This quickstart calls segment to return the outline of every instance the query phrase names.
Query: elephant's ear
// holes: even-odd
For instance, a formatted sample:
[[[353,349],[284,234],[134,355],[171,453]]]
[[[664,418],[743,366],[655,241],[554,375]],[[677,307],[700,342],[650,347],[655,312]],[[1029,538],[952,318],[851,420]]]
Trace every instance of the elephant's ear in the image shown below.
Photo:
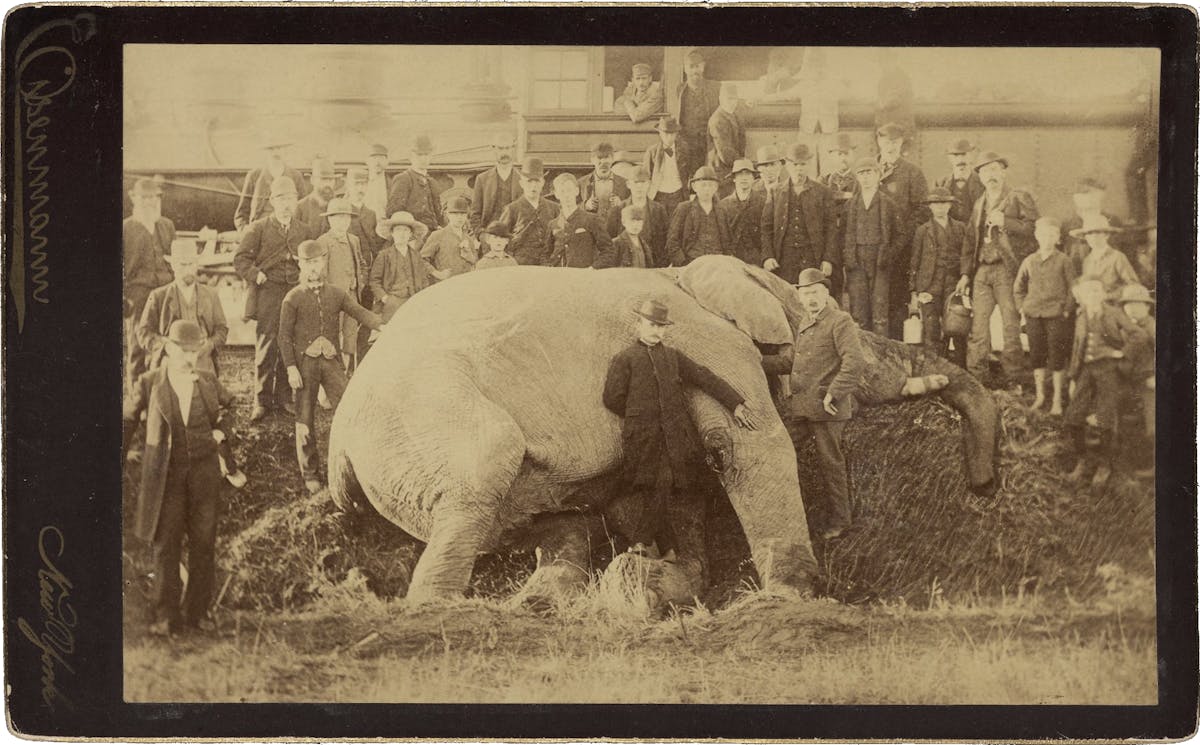
[[[691,296],[705,309],[731,322],[758,343],[776,345],[793,343],[794,335],[785,308],[791,299],[788,293],[790,289],[784,281],[757,267],[750,266],[738,258],[730,256],[711,255],[698,258],[683,268],[677,278],[677,285]]]

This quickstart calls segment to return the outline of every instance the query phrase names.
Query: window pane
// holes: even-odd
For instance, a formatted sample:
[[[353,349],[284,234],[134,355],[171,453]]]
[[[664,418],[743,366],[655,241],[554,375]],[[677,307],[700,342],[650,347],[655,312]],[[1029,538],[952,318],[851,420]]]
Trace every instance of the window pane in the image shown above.
[[[540,50],[533,53],[533,79],[552,80],[559,79],[561,72],[561,61],[562,55],[559,51],[548,50]]]
[[[562,52],[562,68],[561,79],[586,80],[588,73],[588,68],[589,52],[585,50],[579,51],[572,51]]]
[[[586,81],[566,81],[561,84],[561,99],[560,108],[565,109],[582,109],[587,107],[587,90],[588,86]]]
[[[556,82],[535,81],[533,86],[532,103],[532,108],[537,109],[555,109],[559,108],[559,93],[560,83]]]

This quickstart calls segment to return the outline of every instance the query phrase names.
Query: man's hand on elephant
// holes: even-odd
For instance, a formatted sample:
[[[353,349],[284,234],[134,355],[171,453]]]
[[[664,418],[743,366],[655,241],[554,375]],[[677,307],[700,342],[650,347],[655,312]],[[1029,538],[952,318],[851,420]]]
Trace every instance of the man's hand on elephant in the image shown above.
[[[763,264],[764,269],[768,271],[773,271],[779,268],[779,263],[776,259],[772,258],[767,258]]]
[[[830,261],[822,261],[820,265],[821,272],[827,277],[831,276],[833,272],[833,267]]]
[[[299,446],[303,447],[307,445],[309,440],[310,431],[307,425],[300,423],[296,423],[295,426],[296,440]]]
[[[758,430],[758,423],[757,419],[748,409],[744,403],[738,405],[733,412],[734,418],[738,425],[746,429],[753,430]]]
[[[917,294],[917,301],[921,304],[928,304],[933,302],[933,296],[928,292],[921,292]]]
[[[299,370],[296,366],[292,365],[287,368],[288,381],[291,388],[298,389],[303,386],[303,380]]]
[[[967,290],[970,281],[968,276],[964,274],[960,278],[960,279],[956,285],[956,293],[960,294],[964,294]]]
[[[832,416],[836,416],[838,414],[838,410],[836,406],[833,402],[833,398],[831,393],[827,392],[822,403],[823,409]]]
[[[256,285],[261,285],[265,283],[268,279],[264,272],[260,271],[257,274],[255,279]]]

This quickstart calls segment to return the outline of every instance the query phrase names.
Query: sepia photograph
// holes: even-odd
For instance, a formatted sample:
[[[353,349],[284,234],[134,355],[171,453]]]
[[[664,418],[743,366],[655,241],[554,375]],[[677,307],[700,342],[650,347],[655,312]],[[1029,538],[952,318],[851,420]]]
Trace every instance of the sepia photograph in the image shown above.
[[[1156,48],[769,46],[125,44],[123,55],[122,691],[125,702],[904,704],[1157,704],[1155,565],[1155,361],[1160,53]]]

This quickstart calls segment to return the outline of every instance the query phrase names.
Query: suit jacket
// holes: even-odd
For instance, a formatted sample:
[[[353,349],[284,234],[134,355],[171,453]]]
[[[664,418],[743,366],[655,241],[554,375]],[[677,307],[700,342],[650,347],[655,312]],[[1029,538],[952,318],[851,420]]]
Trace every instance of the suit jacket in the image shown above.
[[[614,265],[612,241],[600,219],[596,214],[587,212],[581,208],[577,208],[569,217],[564,217],[561,213],[551,221],[550,226],[553,236],[554,248],[547,262],[547,266],[607,268]]]
[[[646,149],[643,158],[642,165],[650,171],[651,177],[648,198],[653,199],[661,189],[663,164],[665,156],[663,145],[661,139]],[[684,161],[677,143],[674,149],[677,167],[679,171],[681,190],[688,193],[688,182],[692,172],[687,172],[687,165]]]
[[[497,169],[493,167],[480,174],[475,180],[471,205],[468,215],[469,227],[472,234],[477,236],[480,230],[491,222],[500,219],[505,207],[522,196],[522,192],[519,175],[514,165],[508,183],[502,182]]]
[[[920,168],[901,156],[886,176],[881,177],[880,190],[885,191],[892,197],[899,211],[900,221],[900,232],[896,246],[902,257],[910,246],[915,227],[931,219],[931,214],[925,202],[929,192],[927,180]]]
[[[151,291],[135,333],[138,342],[148,353],[148,366],[152,369],[158,366],[164,354],[165,339],[173,322],[183,318],[181,293],[177,285],[173,282]],[[199,362],[207,370],[215,373],[217,355],[226,342],[228,335],[228,326],[221,302],[215,290],[199,281],[195,285],[195,303],[196,321],[206,335],[211,345],[211,354]]]
[[[390,320],[399,307],[419,291],[429,286],[431,282],[423,260],[418,252],[410,247],[407,256],[403,256],[390,240],[376,258],[372,267],[369,284],[375,304],[375,311],[381,315],[384,322]]]
[[[673,348],[660,344],[650,347],[639,341],[617,354],[608,369],[602,398],[605,406],[622,419],[623,479],[629,485],[654,486],[661,466],[669,467],[678,488],[690,484],[690,473],[698,466],[699,440],[686,403],[684,384],[695,386],[714,398],[731,411],[745,400],[740,394],[711,371]]]
[[[156,534],[163,501],[171,452],[174,446],[171,423],[173,407],[172,394],[165,365],[140,376],[123,405],[123,427],[122,454],[126,452],[144,414],[146,425],[146,443],[142,464],[142,477],[135,518],[135,534],[143,541],[152,542]],[[234,399],[221,385],[214,374],[198,369],[194,396],[199,396],[211,420],[211,429],[222,431],[228,440],[232,435],[226,415]],[[212,452],[212,467],[219,468],[215,445]]]
[[[156,221],[153,236],[141,222],[132,217],[127,217],[122,224],[122,246],[124,257],[124,282],[126,287],[139,286],[149,289],[162,286],[173,281],[174,273],[164,258],[176,236],[176,230],[173,222],[169,218],[161,217]]]
[[[638,94],[632,80],[626,87],[621,95],[616,99],[614,107],[617,111],[627,113],[632,123],[638,124],[649,119],[665,110],[665,99],[661,83],[653,80],[644,94]],[[625,106],[626,102],[634,104],[634,109],[628,110]]]
[[[792,183],[790,179],[782,182],[769,202],[765,202],[760,216],[760,235],[763,259],[773,256],[780,264],[778,274],[793,283],[800,271],[809,267],[819,267],[821,260],[839,264],[840,254],[836,241],[836,220],[831,191],[817,181],[809,179],[805,190],[799,195],[800,205],[808,238],[810,254],[805,256],[792,256],[785,253],[786,233],[788,226],[788,211],[791,200],[796,199]]]
[[[512,235],[507,251],[521,265],[541,265],[545,263],[553,249],[554,238],[549,226],[551,221],[560,214],[558,204],[541,197],[535,208],[523,195],[506,206],[500,218],[508,227]]]
[[[328,231],[315,240],[326,248],[328,257],[327,280],[329,284],[346,291],[356,298],[369,281],[370,261],[367,255],[362,251],[360,238],[349,231],[346,235],[348,246],[335,239]]]
[[[921,225],[914,235],[912,256],[910,261],[909,292],[928,292],[935,296],[944,299],[948,289],[952,290],[959,278],[961,247],[966,235],[966,224],[949,217],[947,227],[943,228],[932,220]]]
[[[298,201],[295,218],[307,224],[312,233],[319,236],[330,230],[328,218],[322,215],[327,206],[319,203],[314,191]]]
[[[389,216],[401,211],[410,212],[415,219],[423,223],[432,231],[444,224],[443,210],[440,196],[442,189],[432,177],[408,169],[396,176],[390,184],[387,203],[387,211]]]
[[[238,204],[235,210],[234,221],[235,228],[239,230],[244,226],[271,214],[273,210],[269,200],[271,183],[275,179],[266,168],[257,168],[250,171],[245,178],[241,191]],[[303,199],[311,190],[311,185],[295,168],[285,167],[281,175],[291,178],[297,189],[298,196]]]
[[[647,214],[641,235],[642,240],[649,246],[657,262],[654,266],[665,266],[667,261],[666,245],[670,224],[670,217],[664,205],[648,198],[646,204]],[[625,206],[631,204],[633,198],[628,198],[622,201],[621,207],[610,211],[608,217],[606,225],[609,235],[615,237],[620,235],[624,231],[621,214]]]
[[[972,208],[976,201],[984,192],[985,188],[976,171],[971,170],[965,183],[961,188],[956,184],[952,173],[936,181],[935,186],[948,189],[956,200],[952,205],[950,211],[950,217],[965,224],[969,221]]]
[[[1136,348],[1147,343],[1146,333],[1141,327],[1126,316],[1123,311],[1108,303],[1103,303],[1101,312],[1097,320],[1090,319],[1085,309],[1081,308],[1077,309],[1071,359],[1067,373],[1068,378],[1076,379],[1082,370],[1090,323],[1099,323],[1099,332],[1107,345],[1117,350],[1123,350],[1128,343]]]
[[[707,124],[713,113],[719,106],[720,81],[703,79],[697,91],[703,97],[704,111],[701,121],[694,123],[685,120],[683,104],[683,97],[688,88],[686,80],[681,81],[676,88],[673,104],[673,109],[681,126],[677,144],[681,144],[685,151],[696,151],[699,155],[699,160],[702,160],[709,147]],[[689,168],[684,181],[698,168],[704,164],[701,162],[688,163]],[[700,133],[698,142],[689,141],[689,132],[694,130]]]
[[[745,130],[737,113],[731,114],[718,107],[707,121],[709,144],[707,159],[707,164],[715,170],[718,177],[722,180],[729,177],[733,162],[744,155],[746,147]]]
[[[613,267],[655,268],[657,259],[648,243],[643,238],[640,243],[641,249],[635,248],[631,238],[628,233],[624,231],[613,240]]]
[[[878,270],[885,270],[892,265],[899,251],[898,238],[901,234],[901,224],[900,209],[892,198],[880,187],[877,191],[874,199],[879,200],[881,212],[881,247],[876,257]],[[856,194],[845,206],[845,224],[841,256],[842,264],[848,269],[859,269],[862,263],[857,250],[856,234],[860,212],[855,205],[861,206],[862,198],[860,194]]]
[[[705,217],[697,199],[694,198],[677,206],[671,222],[666,249],[669,260],[675,266],[685,266],[703,253],[698,246],[700,220]],[[733,253],[729,227],[726,221],[726,213],[719,208],[719,201],[715,199],[713,212],[716,216],[721,254],[729,255]]]
[[[718,208],[725,212],[725,221],[728,227],[733,254],[747,263],[761,267],[763,263],[761,233],[762,215],[767,206],[769,195],[765,189],[756,190],[752,189],[749,196],[744,202],[738,200],[736,192],[720,200]]]
[[[449,227],[442,228],[429,235],[420,252],[428,270],[449,270],[453,276],[472,270],[479,256],[479,241],[470,233],[468,228],[464,226],[463,236],[459,236]],[[430,271],[431,281],[438,281]]]
[[[817,421],[843,421],[851,418],[854,404],[853,396],[866,369],[858,328],[850,314],[839,309],[831,298],[828,306],[815,317],[808,316],[801,322],[796,331],[791,378],[793,389],[788,404],[793,417]],[[823,401],[826,393],[831,393],[838,414],[832,415],[824,410]]]
[[[377,329],[381,326],[380,316],[364,308],[346,291],[327,282],[316,291],[302,284],[291,289],[282,301],[278,339],[279,350],[284,364],[289,367],[297,365],[299,359],[316,338],[324,336],[340,354],[341,313],[347,314],[368,328]]]
[[[353,209],[357,210],[352,217],[349,232],[359,238],[361,248],[364,250],[369,267],[375,256],[387,240],[377,234],[378,215],[371,209],[365,205]]]
[[[595,195],[595,175],[594,171],[577,180],[580,190],[579,203],[581,207],[585,204],[587,200]],[[611,194],[616,196],[622,201],[628,199],[631,195],[627,182],[615,173],[611,175],[612,181],[612,190]],[[611,204],[603,203],[597,198],[596,209],[587,211],[597,214],[600,218],[602,224],[606,224],[610,213],[615,209]]]
[[[233,259],[233,265],[238,274],[249,283],[255,283],[259,270],[267,276],[269,281],[290,285],[296,284],[299,279],[299,270],[296,257],[299,244],[316,237],[305,223],[293,217],[285,234],[282,226],[273,215],[255,221],[249,225],[242,237]]]
[[[1021,261],[1036,250],[1037,246],[1034,236],[1034,224],[1038,216],[1038,210],[1032,197],[1027,191],[1005,187],[1002,192],[996,208],[1001,209],[1005,217],[1003,229],[992,228],[995,233],[995,241],[1004,264],[1010,273],[1015,277]],[[979,254],[983,244],[984,230],[987,220],[985,205],[987,198],[986,193],[976,200],[967,229],[962,251],[961,264],[961,273],[973,277],[979,262]]]

